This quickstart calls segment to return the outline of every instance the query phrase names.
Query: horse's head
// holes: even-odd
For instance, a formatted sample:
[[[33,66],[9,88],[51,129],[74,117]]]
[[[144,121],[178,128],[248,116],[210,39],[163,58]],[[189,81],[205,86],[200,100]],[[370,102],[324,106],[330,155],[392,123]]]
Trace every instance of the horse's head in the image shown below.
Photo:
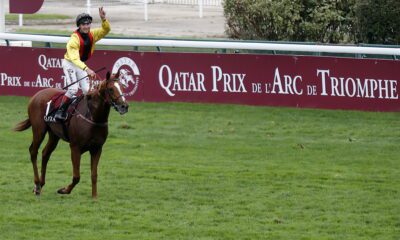
[[[119,82],[119,72],[116,74],[110,74],[108,71],[107,75],[105,83],[104,82],[104,87],[106,99],[121,115],[126,113],[128,110],[129,106],[123,93],[122,90],[121,86]]]

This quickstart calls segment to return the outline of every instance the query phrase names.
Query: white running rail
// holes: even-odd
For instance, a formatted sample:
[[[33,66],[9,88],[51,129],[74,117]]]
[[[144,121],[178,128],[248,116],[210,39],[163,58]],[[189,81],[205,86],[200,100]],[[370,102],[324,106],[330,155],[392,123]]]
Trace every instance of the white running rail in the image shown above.
[[[100,40],[97,44],[104,45],[124,46],[151,47],[173,47],[200,48],[223,49],[263,50],[278,51],[301,52],[311,52],[336,53],[359,54],[385,55],[396,56],[400,56],[400,48],[369,47],[349,46],[327,45],[317,45],[295,44],[271,43],[249,42],[227,41],[218,41],[174,40],[135,39],[114,39],[109,38]],[[14,33],[0,33],[0,39],[7,40],[30,41],[60,43],[66,43],[70,37],[51,36],[43,35],[16,34]]]

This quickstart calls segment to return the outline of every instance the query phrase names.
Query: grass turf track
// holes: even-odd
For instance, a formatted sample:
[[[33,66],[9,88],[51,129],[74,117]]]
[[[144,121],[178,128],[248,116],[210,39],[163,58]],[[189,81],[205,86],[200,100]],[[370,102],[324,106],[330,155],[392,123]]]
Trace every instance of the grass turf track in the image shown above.
[[[72,169],[68,145],[61,141],[49,162],[46,186],[40,199],[33,196],[33,174],[28,152],[31,139],[31,129],[21,133],[12,132],[11,128],[18,122],[25,119],[28,97],[0,97],[0,239],[319,239],[400,239],[400,173],[399,150],[400,136],[399,113],[387,113],[258,107],[231,105],[211,105],[179,103],[131,103],[130,112],[122,117],[113,110],[110,117],[110,133],[99,164],[98,201],[91,200],[89,157],[86,153],[81,160],[81,181],[70,196],[56,195],[56,190],[72,181]]]

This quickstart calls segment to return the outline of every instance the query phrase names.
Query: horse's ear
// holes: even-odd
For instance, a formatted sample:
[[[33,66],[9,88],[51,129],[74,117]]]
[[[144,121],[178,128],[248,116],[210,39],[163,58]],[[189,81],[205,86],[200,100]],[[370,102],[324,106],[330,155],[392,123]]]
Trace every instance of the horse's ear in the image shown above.
[[[114,76],[115,79],[118,79],[120,75],[120,68],[118,71]]]
[[[109,80],[111,75],[112,74],[108,71],[106,75],[106,80]]]

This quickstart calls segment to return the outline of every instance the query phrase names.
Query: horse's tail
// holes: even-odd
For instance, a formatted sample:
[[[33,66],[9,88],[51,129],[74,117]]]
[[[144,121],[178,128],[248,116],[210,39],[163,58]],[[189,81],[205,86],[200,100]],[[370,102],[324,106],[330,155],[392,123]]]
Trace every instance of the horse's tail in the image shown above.
[[[29,119],[29,118],[19,123],[15,126],[13,130],[16,131],[23,131],[29,128],[30,126],[31,128],[31,123]]]

